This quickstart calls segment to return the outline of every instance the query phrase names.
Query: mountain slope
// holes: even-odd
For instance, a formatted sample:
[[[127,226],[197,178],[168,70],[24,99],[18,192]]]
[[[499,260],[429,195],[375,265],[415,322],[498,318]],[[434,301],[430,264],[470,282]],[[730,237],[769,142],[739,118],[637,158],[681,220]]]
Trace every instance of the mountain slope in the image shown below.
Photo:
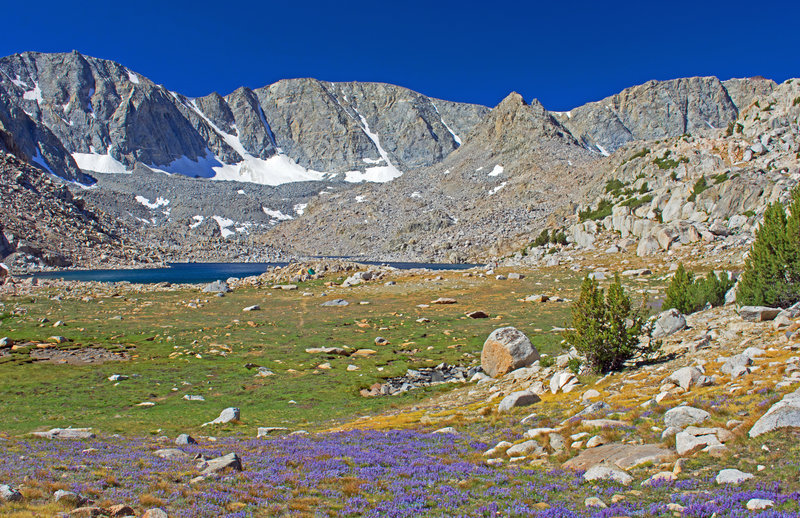
[[[584,149],[561,124],[536,101],[528,106],[517,93],[512,93],[488,114],[475,128],[461,147],[435,166],[413,170],[386,185],[363,185],[346,192],[320,195],[310,203],[303,217],[277,227],[268,236],[273,244],[293,247],[298,253],[345,255],[370,254],[381,258],[459,261],[476,257],[475,250],[496,254],[498,243],[526,239],[531,229],[541,225],[553,212],[563,208],[581,192],[574,185],[592,172],[588,167],[598,156]]]
[[[131,172],[137,163],[165,172],[276,185],[292,181],[333,179],[386,181],[411,168],[434,164],[458,147],[459,138],[452,127],[465,134],[488,111],[486,107],[436,101],[398,86],[375,83],[328,83],[311,79],[286,80],[255,90],[241,88],[225,97],[215,93],[194,100],[175,93],[114,62],[84,56],[76,52],[65,54],[24,53],[0,58],[0,96],[8,106],[0,105],[0,122],[22,145],[29,159],[36,157],[35,138],[29,137],[31,122],[41,136],[51,134],[63,147],[58,150],[55,143],[42,153],[42,166],[67,179],[80,178],[77,169],[105,173]]]

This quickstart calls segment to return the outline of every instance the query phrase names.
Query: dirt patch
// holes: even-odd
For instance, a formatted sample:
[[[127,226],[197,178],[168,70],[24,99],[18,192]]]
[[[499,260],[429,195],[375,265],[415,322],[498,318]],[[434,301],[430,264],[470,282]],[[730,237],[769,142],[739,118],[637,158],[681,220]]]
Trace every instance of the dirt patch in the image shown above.
[[[46,349],[38,349],[30,351],[30,357],[37,361],[58,364],[82,365],[95,364],[100,364],[111,361],[126,361],[130,359],[129,355],[125,352],[113,351],[96,347],[89,347],[85,348],[72,350]]]

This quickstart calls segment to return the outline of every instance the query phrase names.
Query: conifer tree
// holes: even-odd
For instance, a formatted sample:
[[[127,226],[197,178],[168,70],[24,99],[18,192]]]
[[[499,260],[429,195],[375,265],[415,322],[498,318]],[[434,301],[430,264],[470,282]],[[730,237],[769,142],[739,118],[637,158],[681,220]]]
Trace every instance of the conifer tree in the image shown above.
[[[634,309],[629,296],[625,293],[618,275],[616,275],[606,294],[596,281],[587,275],[582,284],[579,298],[572,308],[572,330],[565,333],[565,339],[587,358],[589,364],[596,372],[603,373],[620,369],[624,363],[639,354],[654,352],[657,345],[639,341],[643,337],[649,336],[650,329],[645,320],[644,303],[642,308]]]
[[[765,212],[763,222],[758,230],[737,289],[737,304],[777,307],[786,307],[800,300],[800,188],[794,188],[789,209],[791,214],[787,217],[784,206],[776,202],[770,205]]]

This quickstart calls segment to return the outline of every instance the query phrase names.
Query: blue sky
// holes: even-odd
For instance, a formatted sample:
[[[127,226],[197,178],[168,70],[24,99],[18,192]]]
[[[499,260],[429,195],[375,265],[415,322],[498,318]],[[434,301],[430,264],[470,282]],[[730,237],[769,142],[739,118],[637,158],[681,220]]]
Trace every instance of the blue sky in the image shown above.
[[[724,79],[760,75],[780,81],[800,75],[800,41],[797,30],[800,2],[783,0],[761,3],[733,1],[595,2],[402,1],[260,2],[189,1],[73,2],[41,0],[34,2],[4,2],[0,56],[30,50],[49,52],[77,50],[85,54],[117,61],[157,82],[191,97],[216,91],[225,94],[240,86],[259,87],[287,77],[312,77],[333,81],[381,81],[405,86],[431,96],[494,106],[511,91],[518,91],[527,99],[537,98],[550,110],[565,110],[649,80],[712,74]]]

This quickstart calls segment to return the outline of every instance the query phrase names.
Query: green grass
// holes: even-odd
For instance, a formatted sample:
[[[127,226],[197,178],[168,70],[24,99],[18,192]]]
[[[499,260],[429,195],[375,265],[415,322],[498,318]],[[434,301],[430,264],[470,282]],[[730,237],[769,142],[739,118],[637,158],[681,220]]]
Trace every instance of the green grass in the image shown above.
[[[55,301],[45,296],[3,299],[7,311],[21,314],[3,318],[0,333],[16,342],[46,341],[49,336],[60,334],[72,340],[59,348],[97,347],[128,352],[130,361],[81,366],[31,362],[25,349],[0,358],[0,432],[16,434],[49,427],[90,426],[107,433],[162,433],[199,430],[199,425],[215,418],[224,407],[237,406],[242,410],[242,424],[213,431],[217,433],[259,426],[320,427],[418,400],[451,386],[413,391],[398,397],[362,398],[357,392],[386,377],[402,375],[408,369],[447,363],[465,365],[478,364],[482,345],[491,330],[509,324],[525,331],[541,352],[552,353],[560,350],[561,335],[549,331],[554,326],[564,326],[569,314],[565,302],[540,305],[517,301],[530,293],[559,292],[576,288],[578,280],[553,273],[517,281],[464,278],[457,272],[436,283],[419,277],[400,279],[397,286],[385,287],[379,283],[347,289],[321,287],[319,282],[301,285],[298,291],[240,289],[220,299],[194,290],[99,298],[89,303],[78,300]],[[327,346],[366,348],[377,350],[376,356],[361,358],[307,354],[305,348]],[[440,296],[456,297],[458,304],[416,308]],[[320,307],[321,301],[342,296],[352,303],[346,307]],[[256,369],[245,369],[247,362],[270,368],[276,376],[255,378]],[[468,319],[463,313],[479,309],[490,313],[491,319]],[[120,373],[131,377],[115,385],[106,378]],[[258,303],[262,311],[244,313],[241,308]],[[205,402],[182,400],[187,394],[204,396]],[[374,345],[377,335],[389,339],[389,346]],[[329,361],[332,370],[318,370],[317,365]],[[348,364],[359,365],[360,371],[346,372]],[[157,403],[151,407],[135,406],[145,400]],[[51,327],[56,320],[66,321],[66,327]],[[423,316],[432,320],[428,323],[415,322]],[[304,297],[302,291],[312,291],[316,296]]]

